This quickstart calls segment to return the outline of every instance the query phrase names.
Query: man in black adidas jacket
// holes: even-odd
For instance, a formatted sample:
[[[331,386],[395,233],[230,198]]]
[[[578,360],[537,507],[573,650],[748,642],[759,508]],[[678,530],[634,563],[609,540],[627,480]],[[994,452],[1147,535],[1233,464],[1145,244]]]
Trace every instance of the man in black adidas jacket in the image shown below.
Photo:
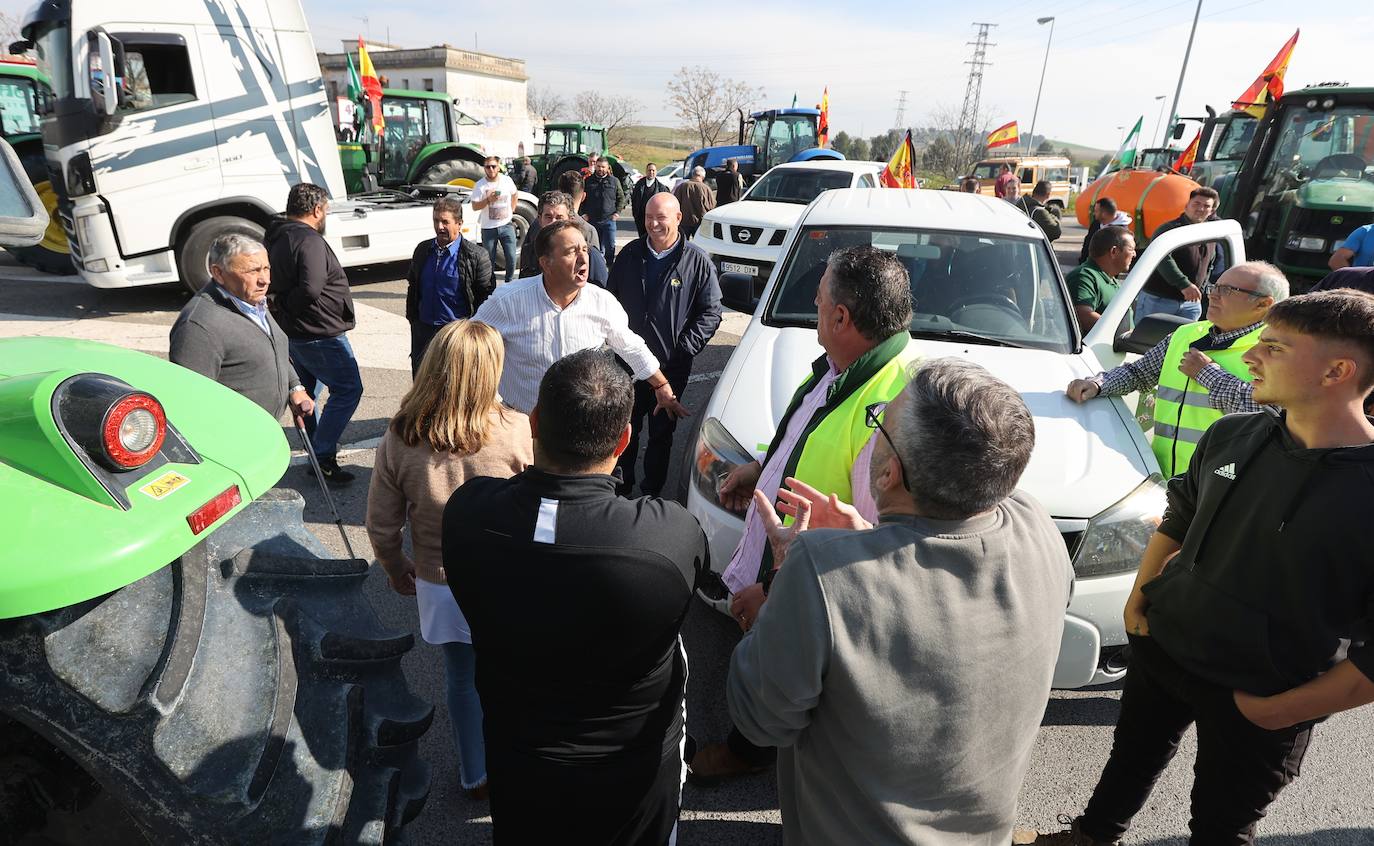
[[[1124,617],[1133,652],[1111,754],[1090,803],[1070,831],[1042,837],[1036,843],[1117,844],[1190,723],[1197,722],[1198,756],[1192,799],[1192,843],[1250,843],[1256,823],[1282,788],[1296,777],[1314,725],[1330,714],[1374,702],[1374,555],[1368,544],[1369,503],[1374,500],[1374,422],[1363,414],[1363,400],[1374,386],[1374,295],[1345,289],[1294,297],[1271,308],[1259,343],[1243,357],[1254,376],[1254,400],[1286,410],[1225,416],[1204,434],[1186,473],[1170,480],[1166,516],[1147,547]]]
[[[670,500],[618,498],[613,468],[628,439],[631,379],[608,352],[588,349],[559,359],[545,373],[530,421],[535,436],[534,466],[511,479],[474,478],[457,490],[445,508],[442,553],[451,589],[470,626],[477,659],[476,684],[483,710],[494,841],[498,844],[667,844],[674,835],[684,772],[686,658],[678,635],[699,579],[709,580],[709,551],[703,530],[684,508]]]

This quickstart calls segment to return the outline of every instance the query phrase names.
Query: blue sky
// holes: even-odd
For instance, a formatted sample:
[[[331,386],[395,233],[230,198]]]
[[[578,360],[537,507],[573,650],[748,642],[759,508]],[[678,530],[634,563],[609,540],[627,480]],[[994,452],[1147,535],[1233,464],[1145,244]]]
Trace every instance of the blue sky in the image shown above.
[[[1056,16],[1054,40],[1036,132],[1091,146],[1115,148],[1124,127],[1143,114],[1146,134],[1157,125],[1161,94],[1166,110],[1172,99],[1196,0],[973,0],[969,2],[862,0],[846,3],[699,0],[673,4],[532,2],[463,4],[433,0],[302,0],[319,47],[330,52],[358,33],[410,47],[442,43],[525,59],[531,81],[570,96],[588,87],[631,96],[642,102],[641,120],[670,126],[676,121],[665,103],[665,85],[679,67],[698,63],[765,88],[768,105],[818,102],[823,86],[830,86],[832,129],[873,135],[893,124],[900,89],[907,89],[906,123],[924,126],[938,110],[958,110],[964,93],[973,21],[996,22],[981,96],[992,127],[1016,118],[1028,134],[1049,28],[1035,24],[1037,16]],[[1206,103],[1222,109],[1248,85],[1297,26],[1303,31],[1288,74],[1289,88],[1331,79],[1374,85],[1374,68],[1365,45],[1354,42],[1374,30],[1374,5],[1346,0],[1205,0],[1179,112],[1198,115]],[[0,11],[18,17],[28,2],[0,0]]]

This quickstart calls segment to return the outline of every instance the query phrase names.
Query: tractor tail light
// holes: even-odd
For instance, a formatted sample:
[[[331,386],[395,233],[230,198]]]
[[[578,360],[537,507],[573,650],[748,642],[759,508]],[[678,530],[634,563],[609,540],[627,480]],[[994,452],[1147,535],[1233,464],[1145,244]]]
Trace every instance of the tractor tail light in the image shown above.
[[[204,504],[186,518],[193,535],[199,535],[212,525],[216,521],[242,502],[240,490],[237,485],[233,485]]]
[[[119,468],[125,470],[136,469],[149,461],[161,449],[166,433],[166,416],[161,404],[150,395],[140,392],[127,394],[110,406],[101,425],[101,446],[107,459]]]

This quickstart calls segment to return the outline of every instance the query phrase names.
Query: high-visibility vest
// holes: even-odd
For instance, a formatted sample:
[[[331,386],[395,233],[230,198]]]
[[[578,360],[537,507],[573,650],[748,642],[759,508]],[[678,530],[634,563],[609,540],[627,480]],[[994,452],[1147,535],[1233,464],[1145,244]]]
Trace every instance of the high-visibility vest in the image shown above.
[[[1180,371],[1179,366],[1184,355],[1195,342],[1209,334],[1213,324],[1204,320],[1180,327],[1171,336],[1161,369],[1154,414],[1154,436],[1152,448],[1166,478],[1185,472],[1202,434],[1224,414],[1210,405],[1208,388]],[[1237,338],[1228,347],[1204,350],[1205,354],[1225,371],[1247,382],[1253,377],[1240,357],[1258,343],[1262,326]]]

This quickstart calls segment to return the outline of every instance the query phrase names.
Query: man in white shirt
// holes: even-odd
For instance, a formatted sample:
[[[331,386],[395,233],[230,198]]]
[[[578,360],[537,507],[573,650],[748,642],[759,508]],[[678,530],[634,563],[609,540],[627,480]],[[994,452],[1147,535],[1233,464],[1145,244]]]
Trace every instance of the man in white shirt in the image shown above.
[[[484,177],[477,181],[469,198],[473,208],[478,211],[483,245],[487,251],[493,266],[496,267],[496,252],[498,244],[502,247],[505,263],[505,283],[509,284],[516,274],[516,236],[513,220],[517,191],[513,181],[501,171],[500,159],[494,155],[486,159],[484,165]]]
[[[501,286],[481,305],[473,319],[491,326],[501,333],[505,346],[505,360],[499,388],[502,400],[527,415],[536,405],[540,381],[551,364],[572,352],[607,345],[630,367],[636,380],[645,380],[654,392],[656,404],[655,412],[681,418],[688,415],[643,339],[630,330],[625,310],[611,293],[587,283],[590,263],[587,243],[576,223],[565,219],[541,228],[534,245],[543,273]]]

